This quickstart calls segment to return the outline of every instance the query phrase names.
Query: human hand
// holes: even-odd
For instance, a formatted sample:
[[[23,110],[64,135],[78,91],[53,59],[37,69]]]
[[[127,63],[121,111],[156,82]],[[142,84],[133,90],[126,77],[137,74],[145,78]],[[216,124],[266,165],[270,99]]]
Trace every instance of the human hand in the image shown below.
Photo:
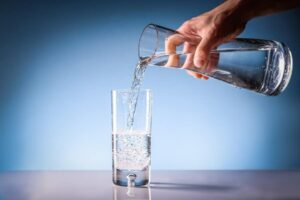
[[[183,68],[189,68],[198,67],[200,71],[210,72],[217,64],[218,60],[218,54],[210,54],[211,50],[216,49],[221,44],[229,41],[237,37],[244,29],[247,22],[247,18],[243,17],[242,10],[245,8],[240,6],[239,1],[233,0],[229,0],[212,10],[199,16],[193,18],[183,23],[177,30],[181,34],[173,34],[166,42],[166,53],[170,56],[167,65],[173,66],[178,64],[179,60],[179,55],[174,55],[176,52],[176,46],[184,44],[183,52],[187,55]],[[188,71],[189,74],[197,78],[209,79],[208,77],[195,72]]]

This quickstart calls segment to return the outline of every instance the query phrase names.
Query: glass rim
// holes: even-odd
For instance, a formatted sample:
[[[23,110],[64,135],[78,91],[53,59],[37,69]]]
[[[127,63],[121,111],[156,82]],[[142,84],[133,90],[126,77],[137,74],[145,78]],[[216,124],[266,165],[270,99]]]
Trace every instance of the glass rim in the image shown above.
[[[156,33],[156,43],[154,51],[151,56],[155,55],[156,52],[159,45],[158,43],[159,43],[158,37],[159,33],[157,29],[159,28],[157,27],[161,27],[159,25],[152,23],[150,23],[146,25],[143,29],[142,33],[140,35],[138,45],[138,57],[139,59],[143,58],[141,56],[140,48],[141,50],[141,44],[142,38],[145,32],[148,28],[154,28]]]
[[[120,88],[122,89],[112,89],[111,92],[124,93],[131,93],[132,91],[130,88],[123,88],[125,89]],[[152,90],[150,89],[140,89],[139,92],[152,93]],[[135,90],[133,91],[135,92],[137,91]]]

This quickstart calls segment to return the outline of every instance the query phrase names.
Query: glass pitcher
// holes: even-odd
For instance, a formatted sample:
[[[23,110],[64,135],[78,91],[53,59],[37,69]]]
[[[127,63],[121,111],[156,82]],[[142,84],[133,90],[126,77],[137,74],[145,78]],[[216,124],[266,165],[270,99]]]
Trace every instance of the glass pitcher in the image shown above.
[[[184,45],[188,43],[195,46],[202,40],[199,36],[186,36],[174,30],[154,24],[149,24],[144,29],[140,37],[138,50],[140,62],[145,62],[149,65],[184,69],[199,73],[216,79],[221,80],[238,87],[247,89],[270,96],[274,96],[280,94],[288,85],[292,72],[292,56],[288,47],[284,44],[280,42],[269,40],[253,39],[239,38],[223,44],[211,51],[207,64],[199,68],[190,63],[187,65],[187,58],[195,52],[184,51]]]

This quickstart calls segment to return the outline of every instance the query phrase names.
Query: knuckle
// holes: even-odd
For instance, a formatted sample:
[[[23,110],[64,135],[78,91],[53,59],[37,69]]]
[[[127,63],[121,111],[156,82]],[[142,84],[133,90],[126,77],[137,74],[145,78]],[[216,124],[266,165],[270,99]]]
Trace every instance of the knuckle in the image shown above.
[[[184,29],[188,29],[192,27],[193,21],[192,23],[192,19],[186,21],[182,24],[181,28],[182,26]]]
[[[229,17],[230,13],[228,12],[224,12],[226,11],[219,13],[215,15],[213,22],[214,24],[218,26],[220,25]]]
[[[213,25],[208,29],[207,33],[207,37],[208,39],[216,37],[218,33],[218,27]]]

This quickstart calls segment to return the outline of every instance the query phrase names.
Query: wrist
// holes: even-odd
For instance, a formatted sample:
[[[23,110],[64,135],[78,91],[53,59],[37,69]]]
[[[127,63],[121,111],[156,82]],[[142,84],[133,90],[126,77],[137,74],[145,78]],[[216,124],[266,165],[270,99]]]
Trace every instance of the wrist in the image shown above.
[[[240,21],[245,23],[250,20],[256,16],[256,9],[255,1],[251,0],[228,0],[214,9],[213,8],[212,12],[219,13],[226,13],[226,15],[231,15],[231,16],[239,19]]]

